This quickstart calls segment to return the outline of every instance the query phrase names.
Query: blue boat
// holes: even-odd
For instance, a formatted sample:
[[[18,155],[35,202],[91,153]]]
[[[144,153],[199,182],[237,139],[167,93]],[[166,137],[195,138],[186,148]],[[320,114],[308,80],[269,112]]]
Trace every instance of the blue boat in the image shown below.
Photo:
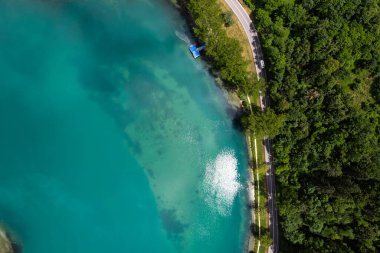
[[[206,45],[203,45],[199,47],[197,47],[193,44],[192,43],[189,47],[189,49],[192,54],[194,58],[197,58],[201,55],[200,54],[199,52],[206,47],[204,46]]]

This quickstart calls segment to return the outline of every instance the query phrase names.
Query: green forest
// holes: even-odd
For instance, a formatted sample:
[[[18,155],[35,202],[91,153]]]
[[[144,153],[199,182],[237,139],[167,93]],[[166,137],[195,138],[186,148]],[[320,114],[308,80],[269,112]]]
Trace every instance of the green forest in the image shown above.
[[[380,0],[245,0],[254,11],[254,22],[259,33],[268,72],[268,89],[271,99],[271,106],[275,113],[285,116],[285,123],[275,137],[273,146],[277,180],[277,202],[280,218],[280,234],[283,238],[279,249],[283,252],[333,252],[337,253],[364,252],[380,252],[380,122]]]

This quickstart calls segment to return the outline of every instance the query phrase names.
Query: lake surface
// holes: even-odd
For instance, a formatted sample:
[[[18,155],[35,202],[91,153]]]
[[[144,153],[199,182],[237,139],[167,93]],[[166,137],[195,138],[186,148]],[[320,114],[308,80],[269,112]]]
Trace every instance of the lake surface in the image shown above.
[[[243,250],[247,226],[245,191],[247,160],[243,135],[234,128],[231,118],[232,110],[228,104],[223,91],[219,89],[200,61],[192,58],[187,49],[189,42],[183,20],[167,1],[141,0],[54,0],[48,1],[28,0],[0,0],[0,222],[14,233],[26,253],[183,252],[239,252]]]

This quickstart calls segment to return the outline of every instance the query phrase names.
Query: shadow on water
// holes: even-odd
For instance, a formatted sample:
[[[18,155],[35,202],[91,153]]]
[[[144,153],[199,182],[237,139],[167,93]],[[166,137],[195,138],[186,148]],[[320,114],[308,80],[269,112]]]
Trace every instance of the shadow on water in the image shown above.
[[[23,252],[23,248],[21,243],[20,240],[16,239],[11,233],[7,232],[5,234],[6,236],[9,240],[12,251],[12,253],[21,253]],[[4,253],[6,252],[2,252],[0,253]]]
[[[178,241],[181,240],[182,236],[184,232],[188,226],[188,224],[186,224],[182,223],[178,217],[175,209],[162,209],[160,213],[161,220],[169,238],[173,240],[173,239]]]
[[[125,95],[139,100],[139,103],[149,106],[155,110],[155,106],[151,106],[152,101],[151,96],[152,85],[156,83],[156,77],[141,60],[150,61],[154,62],[155,54],[166,50],[167,42],[157,43],[158,38],[153,38],[155,34],[140,31],[146,31],[146,28],[140,26],[138,22],[128,22],[130,17],[120,18],[114,18],[112,22],[108,20],[113,16],[108,13],[98,12],[84,8],[77,3],[72,3],[66,8],[75,9],[76,14],[74,18],[78,24],[82,33],[85,46],[89,48],[88,61],[84,60],[84,64],[80,63],[78,67],[80,71],[79,76],[79,80],[84,89],[88,91],[90,98],[100,104],[117,122],[123,130],[130,123],[134,121],[133,115],[133,111],[139,108],[126,109],[119,103],[126,100]],[[172,95],[169,90],[162,90],[169,95]],[[125,87],[128,87],[128,94],[125,94]],[[160,105],[163,110],[164,99]],[[128,74],[122,75],[125,70]],[[110,9],[111,13],[116,10]],[[143,69],[145,73],[141,73]]]
[[[90,99],[100,105],[103,110],[114,119],[116,123],[122,131],[130,124],[135,121],[134,114],[132,108],[123,108],[122,104],[117,101],[123,101],[122,94],[126,84],[126,77],[118,70],[125,68],[127,61],[136,50],[131,50],[137,39],[144,42],[144,38],[140,38],[132,33],[132,37],[124,38],[126,32],[121,32],[121,20],[115,16],[114,22],[110,22],[111,15],[109,13],[117,12],[113,7],[103,3],[94,3],[88,4],[79,2],[74,2],[60,1],[59,9],[55,8],[56,12],[61,12],[69,16],[70,21],[74,21],[75,26],[80,32],[82,42],[88,52],[85,57],[83,57],[76,62],[79,71],[78,78],[79,82],[87,93]],[[131,139],[125,134],[126,141],[127,141],[135,154],[142,154],[141,144],[136,140]]]
[[[233,124],[232,125],[234,129],[240,132],[244,132],[245,130],[241,122],[242,116],[243,118],[243,113],[239,111],[239,112],[236,113],[233,118],[232,121]]]
[[[226,114],[227,114],[229,118],[233,119],[236,115],[238,112],[237,108],[235,107],[234,107],[230,106],[232,107],[227,107],[226,110]]]
[[[174,51],[176,42],[173,38],[175,34],[166,33],[161,36],[157,33],[146,28],[139,22],[132,22],[135,17],[123,16],[113,16],[108,13],[119,12],[110,6],[103,6],[99,3],[90,7],[84,6],[77,2],[72,2],[63,7],[76,14],[73,18],[78,24],[80,30],[83,34],[84,45],[90,49],[88,62],[84,62],[86,67],[80,66],[80,82],[90,95],[90,97],[103,107],[116,121],[123,131],[130,123],[134,122],[134,112],[114,102],[126,99],[119,94],[123,94],[123,90],[127,86],[129,95],[139,99],[140,103],[153,110],[157,109],[157,97],[151,99],[151,84],[160,85],[158,78],[141,60],[154,63],[162,56],[162,52],[168,52],[167,57],[174,60],[166,60],[161,62],[159,68],[167,72],[166,76],[175,77],[174,81],[187,90],[189,95],[201,103],[205,107],[210,107],[216,98],[211,94],[207,94],[205,83],[198,84],[192,75],[193,71],[179,67],[177,62],[178,56]],[[160,116],[160,118],[152,118],[152,120],[162,121],[162,114],[171,115],[170,109],[165,105],[170,102],[168,98],[173,98],[178,94],[161,85],[160,89],[164,92],[166,99],[160,99],[159,104],[160,114],[151,114],[151,116]],[[131,141],[127,136],[127,140],[131,143],[135,152],[141,154],[142,150],[137,140]],[[232,108],[227,108],[226,113],[231,118],[236,118],[236,111]],[[128,69],[129,74],[128,79],[120,73],[119,69]],[[240,130],[238,121],[234,120],[234,128]],[[143,77],[138,74],[141,69],[145,69]],[[199,100],[199,96],[207,95],[207,99]],[[174,18],[180,19],[179,14],[173,14]],[[181,85],[190,82],[194,85]],[[162,78],[166,81],[165,74]],[[220,92],[214,88],[213,91]]]
[[[22,253],[23,251],[22,245],[16,242],[11,241],[13,242],[11,244],[13,251],[13,253]]]

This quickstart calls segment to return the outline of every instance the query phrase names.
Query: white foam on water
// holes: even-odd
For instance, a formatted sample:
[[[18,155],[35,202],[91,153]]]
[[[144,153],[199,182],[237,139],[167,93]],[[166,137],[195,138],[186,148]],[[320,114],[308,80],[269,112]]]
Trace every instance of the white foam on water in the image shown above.
[[[224,150],[218,154],[215,160],[207,163],[206,168],[205,174],[203,182],[203,192],[205,195],[205,200],[208,205],[216,210],[220,215],[226,216],[230,214],[232,205],[235,198],[241,186],[239,182],[239,177],[238,173],[237,168],[238,163],[234,153],[232,150]]]
[[[191,42],[190,38],[184,33],[177,31],[175,31],[176,36],[181,40],[187,43],[188,44],[192,43]]]

